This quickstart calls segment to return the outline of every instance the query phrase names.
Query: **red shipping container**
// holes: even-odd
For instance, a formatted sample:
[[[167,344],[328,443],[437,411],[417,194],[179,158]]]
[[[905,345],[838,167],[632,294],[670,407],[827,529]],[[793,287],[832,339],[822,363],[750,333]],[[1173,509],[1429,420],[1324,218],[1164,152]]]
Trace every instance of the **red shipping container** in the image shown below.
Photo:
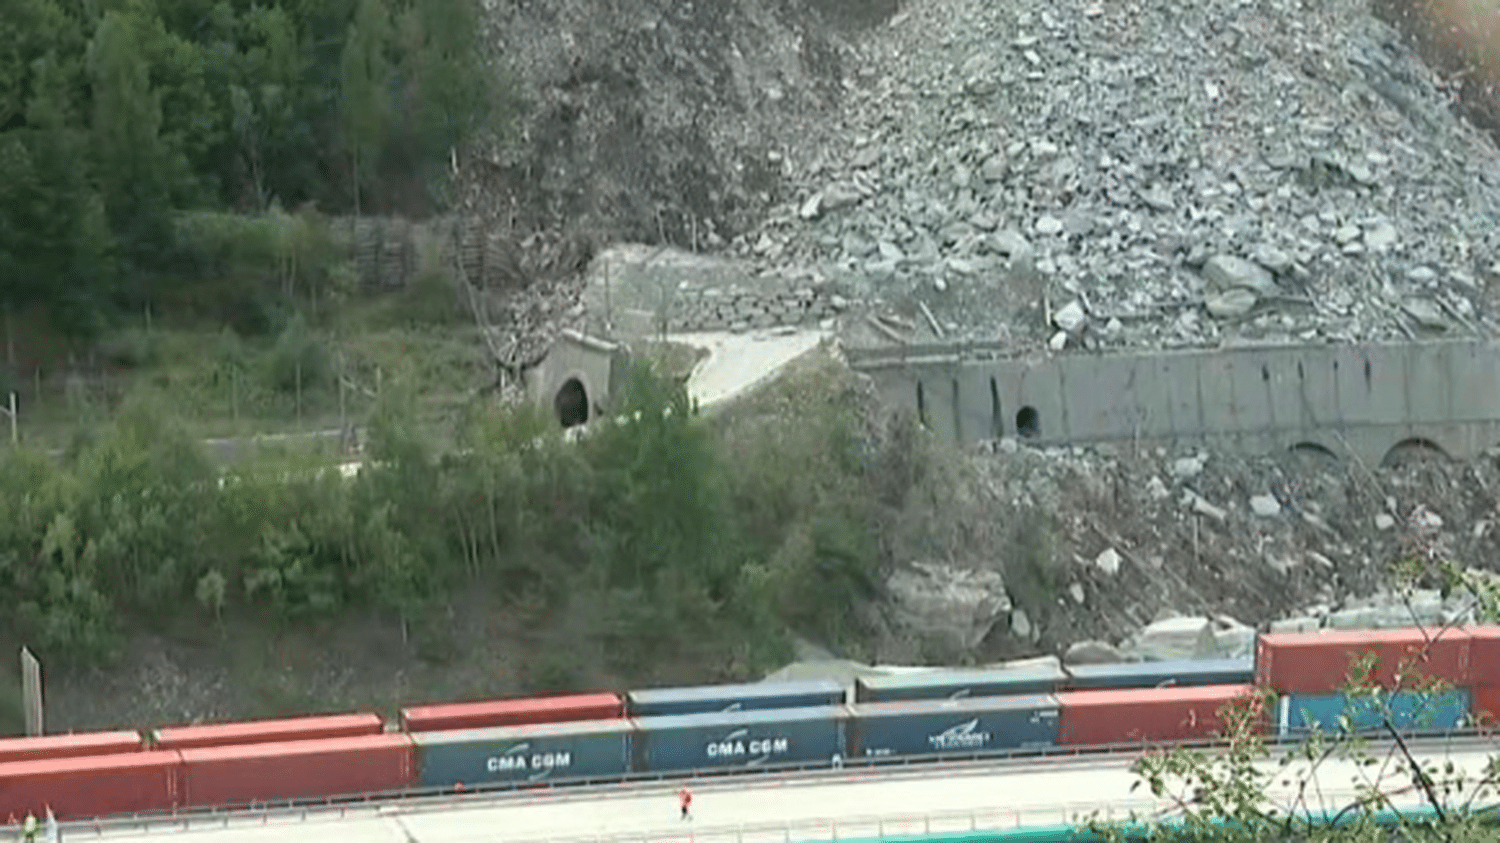
[[[1500,626],[1487,625],[1465,628],[1471,638],[1469,661],[1470,683],[1477,687],[1500,687]]]
[[[136,752],[146,748],[141,736],[137,732],[123,731],[69,734],[62,734],[0,739],[0,763],[19,761],[97,756]]]
[[[157,730],[153,735],[155,746],[168,749],[182,749],[360,736],[381,734],[384,730],[383,721],[375,713],[356,713],[271,720],[247,721],[167,727]]]
[[[188,749],[180,750],[183,761],[183,804],[194,807],[247,805],[256,802],[282,802],[367,793],[399,791],[409,787],[415,779],[415,745],[409,737],[397,733],[368,736]]]
[[[0,763],[0,808],[19,817],[30,811],[41,818],[49,806],[60,820],[84,820],[113,815],[169,811],[179,806],[181,759],[176,751],[144,751],[123,754]]]
[[[1068,745],[1094,745],[1215,739],[1227,730],[1223,711],[1228,705],[1249,703],[1255,699],[1256,687],[1248,684],[1231,685],[1076,691],[1058,693],[1064,743]]]
[[[524,698],[410,707],[401,711],[402,729],[411,732],[464,729],[610,719],[624,717],[624,702],[619,695],[607,693],[591,693],[564,696]]]
[[[1441,680],[1459,688],[1470,685],[1471,633],[1463,628],[1430,629],[1411,628],[1407,629],[1264,634],[1257,641],[1256,670],[1257,683],[1280,694],[1332,694],[1349,683],[1352,661],[1372,652],[1376,657],[1372,679],[1381,688],[1397,690],[1396,673],[1404,667],[1407,673],[1399,687],[1413,689],[1425,678]]]
[[[1472,691],[1472,705],[1474,718],[1482,729],[1495,729],[1500,726],[1500,686],[1475,687]]]

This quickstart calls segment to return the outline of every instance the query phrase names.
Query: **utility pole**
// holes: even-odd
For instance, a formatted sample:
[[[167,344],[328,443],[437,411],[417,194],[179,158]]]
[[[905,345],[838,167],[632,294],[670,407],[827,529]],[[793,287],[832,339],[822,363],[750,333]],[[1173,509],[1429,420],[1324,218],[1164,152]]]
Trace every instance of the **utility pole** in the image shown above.
[[[20,653],[23,691],[23,707],[25,714],[27,736],[36,736],[44,733],[43,699],[41,669],[39,662],[27,647],[22,646]]]
[[[14,391],[10,391],[8,397],[8,406],[4,408],[0,408],[0,412],[4,412],[9,417],[10,431],[10,439],[13,446],[18,444],[18,418],[17,395]]]

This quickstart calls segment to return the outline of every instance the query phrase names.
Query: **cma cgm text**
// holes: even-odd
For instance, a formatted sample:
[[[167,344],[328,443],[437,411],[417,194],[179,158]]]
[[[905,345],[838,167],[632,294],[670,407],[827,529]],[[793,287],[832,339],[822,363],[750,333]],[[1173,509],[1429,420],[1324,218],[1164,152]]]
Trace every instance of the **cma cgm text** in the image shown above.
[[[727,740],[707,744],[707,757],[765,756],[777,754],[784,754],[789,751],[789,738],[768,738],[766,739],[738,740]]]
[[[495,773],[522,770],[543,770],[567,767],[571,765],[571,753],[564,752],[540,753],[528,755],[523,754],[507,755],[489,758],[487,762],[488,772]]]

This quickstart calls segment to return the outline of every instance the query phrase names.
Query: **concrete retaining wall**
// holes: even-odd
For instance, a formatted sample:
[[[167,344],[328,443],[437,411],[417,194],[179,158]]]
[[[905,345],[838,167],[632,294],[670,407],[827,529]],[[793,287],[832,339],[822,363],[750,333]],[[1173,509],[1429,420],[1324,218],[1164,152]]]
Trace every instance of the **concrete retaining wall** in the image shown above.
[[[1375,463],[1412,447],[1435,448],[1455,458],[1469,458],[1500,442],[1500,347],[1487,341],[1438,342],[1353,346],[1255,347],[1104,355],[1084,354],[986,359],[983,346],[931,346],[847,352],[852,366],[871,375],[889,403],[915,411],[937,436],[960,443],[1013,435],[1048,446],[1110,442],[1199,443],[1212,447],[1258,452],[1306,446]]]

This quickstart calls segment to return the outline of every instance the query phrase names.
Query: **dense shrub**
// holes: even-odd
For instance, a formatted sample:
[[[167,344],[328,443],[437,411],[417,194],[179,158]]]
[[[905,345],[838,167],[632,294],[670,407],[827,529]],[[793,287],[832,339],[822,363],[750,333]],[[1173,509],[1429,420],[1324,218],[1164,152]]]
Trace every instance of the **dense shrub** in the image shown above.
[[[682,388],[641,369],[628,380],[621,424],[606,424],[577,442],[567,441],[538,413],[476,404],[459,420],[457,440],[444,448],[418,423],[415,393],[396,384],[384,389],[370,423],[369,466],[354,479],[268,456],[243,460],[223,474],[159,402],[139,398],[64,461],[20,450],[0,457],[0,582],[22,607],[3,621],[21,639],[48,656],[107,658],[125,621],[146,622],[198,611],[206,621],[245,607],[293,622],[371,608],[412,619],[435,599],[477,587],[491,589],[520,606],[579,617],[576,630],[620,669],[639,670],[666,651],[700,648],[735,673],[783,655],[788,626],[823,634],[848,626],[850,607],[867,594],[878,560],[877,515],[865,503],[869,468],[879,457],[851,438],[847,407],[831,404],[808,418],[725,436],[696,416]],[[566,671],[554,664],[547,683],[567,685]],[[790,458],[817,471],[784,471]]]

